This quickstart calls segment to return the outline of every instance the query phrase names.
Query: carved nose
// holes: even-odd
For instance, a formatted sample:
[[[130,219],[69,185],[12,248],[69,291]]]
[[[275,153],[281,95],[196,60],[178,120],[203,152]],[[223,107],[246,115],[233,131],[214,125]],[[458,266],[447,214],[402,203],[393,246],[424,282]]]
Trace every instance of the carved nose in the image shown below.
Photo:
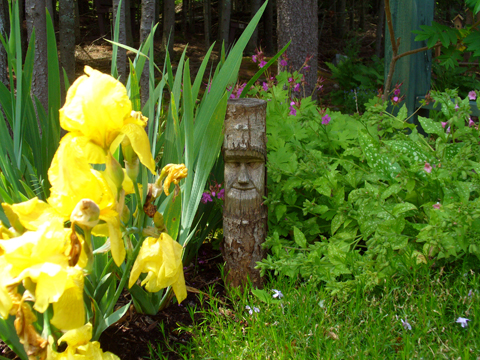
[[[250,181],[246,168],[245,164],[241,162],[240,167],[240,172],[238,178],[238,183],[244,185],[249,183]]]

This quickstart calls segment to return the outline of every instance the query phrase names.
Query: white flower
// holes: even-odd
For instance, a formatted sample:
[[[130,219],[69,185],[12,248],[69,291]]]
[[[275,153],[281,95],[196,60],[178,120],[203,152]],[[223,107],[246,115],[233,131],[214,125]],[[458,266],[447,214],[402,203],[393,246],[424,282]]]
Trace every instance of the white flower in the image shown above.
[[[275,298],[282,299],[284,296],[282,292],[280,290],[272,289],[273,293],[274,291],[273,298]]]
[[[406,321],[408,320],[403,321],[405,320],[401,319],[402,324],[405,330],[412,330],[412,329],[411,325]]]
[[[462,328],[468,327],[466,326],[468,325],[467,322],[470,321],[472,320],[466,318],[460,317],[456,320],[456,322],[461,324]]]
[[[248,305],[245,308],[247,309],[250,315],[254,314],[252,313],[254,312],[259,313],[260,311],[260,309],[254,306],[253,309]]]

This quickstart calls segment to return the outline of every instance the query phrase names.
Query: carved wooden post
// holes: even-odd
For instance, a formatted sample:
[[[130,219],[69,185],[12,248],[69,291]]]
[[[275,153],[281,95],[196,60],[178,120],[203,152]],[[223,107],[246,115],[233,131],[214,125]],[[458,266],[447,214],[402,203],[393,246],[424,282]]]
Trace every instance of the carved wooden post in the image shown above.
[[[222,251],[226,264],[225,269],[227,283],[236,287],[244,285],[249,277],[254,286],[262,288],[262,281],[259,271],[255,269],[256,263],[264,257],[265,251],[261,245],[265,240],[267,229],[267,210],[262,198],[265,194],[266,173],[265,169],[266,155],[266,102],[258,99],[233,99],[228,101],[225,123],[225,131],[223,149],[223,153],[225,164],[225,196],[223,220],[224,242]]]

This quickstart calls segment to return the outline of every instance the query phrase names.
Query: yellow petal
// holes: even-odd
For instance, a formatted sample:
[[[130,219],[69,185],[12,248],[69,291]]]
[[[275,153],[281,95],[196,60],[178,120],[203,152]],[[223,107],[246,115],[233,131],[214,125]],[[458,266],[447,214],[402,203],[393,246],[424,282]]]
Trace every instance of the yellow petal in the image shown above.
[[[91,340],[92,336],[92,328],[93,328],[91,323],[88,323],[80,327],[66,332],[63,336],[58,339],[59,346],[63,342],[67,343],[69,347],[76,347],[87,344]]]
[[[106,222],[108,226],[109,237],[111,246],[111,250],[112,256],[117,266],[121,266],[125,258],[126,253],[125,249],[120,228],[120,220],[118,214],[115,216],[109,216],[105,217],[101,216],[100,218]]]
[[[13,304],[10,296],[6,287],[7,283],[12,279],[8,274],[7,267],[8,265],[4,258],[0,256],[0,269],[2,273],[2,276],[0,276],[0,315],[3,319],[7,319]]]
[[[137,155],[141,163],[147,167],[155,175],[155,162],[152,156],[151,151],[149,140],[147,134],[143,128],[137,124],[129,123],[122,127],[121,132],[129,138],[132,147],[134,151]]]
[[[54,326],[63,331],[79,328],[85,324],[85,312],[83,294],[83,287],[84,279],[82,271],[80,269],[72,268],[69,271],[67,282],[63,293],[57,302],[53,303],[54,316],[51,320],[51,322]]]
[[[76,80],[68,92],[66,102],[60,111],[60,122],[62,127],[68,131],[78,131],[104,149],[108,149],[111,143],[117,136],[124,123],[125,119],[130,116],[132,109],[131,101],[129,100],[125,86],[112,77],[87,67],[84,69],[88,76],[82,76]]]
[[[27,230],[31,230],[33,231],[38,229],[40,225],[41,225],[55,217],[61,218],[60,214],[59,214],[47,203],[36,197],[32,199],[25,202],[20,203],[11,205],[4,203],[2,205],[4,209],[8,209],[7,213],[10,213],[10,211],[17,215],[20,222]]]
[[[186,298],[186,290],[183,272],[182,256],[183,248],[180,244],[176,242],[166,233],[162,233],[158,239],[150,237],[145,239],[140,250],[131,272],[129,282],[129,287],[133,286],[141,273],[148,273],[142,283],[147,291],[152,292],[156,292],[163,288],[172,286],[179,302]]]

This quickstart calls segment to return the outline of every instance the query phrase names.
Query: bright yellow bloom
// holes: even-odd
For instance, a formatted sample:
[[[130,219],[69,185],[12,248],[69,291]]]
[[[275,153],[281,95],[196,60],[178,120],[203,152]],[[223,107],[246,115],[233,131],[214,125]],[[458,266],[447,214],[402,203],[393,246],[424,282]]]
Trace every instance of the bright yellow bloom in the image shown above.
[[[66,342],[68,346],[63,353],[56,353],[50,345],[48,349],[48,360],[79,360],[83,359],[88,360],[116,360],[120,358],[109,352],[103,352],[100,347],[100,343],[96,341],[91,342],[92,334],[92,325],[88,323],[83,326],[73,330],[66,332],[63,336],[59,338],[58,343]],[[51,337],[49,341],[53,341]]]
[[[155,163],[151,153],[148,137],[144,129],[146,122],[146,118],[136,112],[132,112],[132,104],[128,97],[126,88],[118,81],[112,77],[86,66],[84,70],[86,74],[78,78],[68,90],[65,104],[60,111],[60,125],[75,136],[84,137],[92,143],[84,151],[90,163],[105,163],[105,157],[108,151],[114,152],[124,138],[128,137],[133,150],[138,156],[141,162],[154,173],[155,169]]]
[[[157,197],[160,192],[163,185],[164,194],[168,196],[170,194],[169,189],[172,182],[177,185],[181,179],[185,178],[188,174],[188,170],[184,164],[167,164],[162,170],[154,185],[154,191],[153,196]],[[165,180],[162,185],[162,181]]]
[[[0,241],[0,262],[3,278],[9,280],[0,282],[0,293],[3,298],[6,293],[6,286],[14,286],[20,283],[35,297],[34,309],[42,313],[48,308],[49,304],[54,303],[54,316],[51,323],[63,330],[69,330],[83,325],[85,320],[83,297],[83,273],[81,267],[86,265],[86,254],[82,252],[78,261],[78,266],[69,266],[69,254],[71,249],[70,230],[63,227],[63,222],[57,218],[44,224],[36,231],[28,231],[16,238]],[[0,307],[2,318],[11,309]]]
[[[147,237],[144,241],[131,271],[129,282],[129,289],[133,286],[141,273],[148,273],[146,277],[142,282],[142,286],[146,284],[145,289],[150,292],[156,292],[171,285],[179,303],[185,299],[187,295],[183,271],[182,256],[183,247],[172,239],[167,233],[162,233],[159,238]]]

